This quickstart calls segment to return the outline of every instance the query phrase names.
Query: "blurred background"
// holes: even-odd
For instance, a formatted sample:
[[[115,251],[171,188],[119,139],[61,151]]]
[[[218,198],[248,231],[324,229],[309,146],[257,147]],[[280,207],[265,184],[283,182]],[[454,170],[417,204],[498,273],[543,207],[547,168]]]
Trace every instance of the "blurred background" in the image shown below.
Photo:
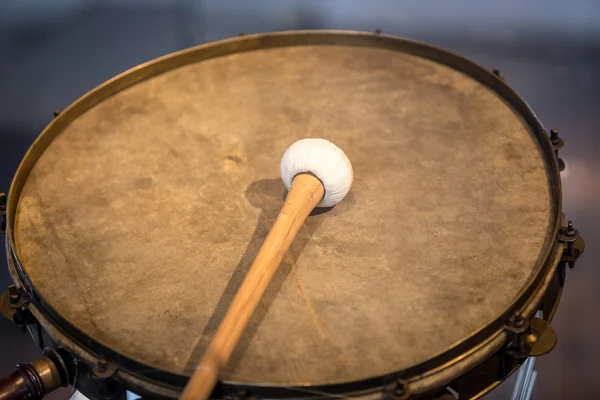
[[[600,251],[596,238],[600,236],[600,141],[597,137],[600,118],[600,2],[593,0],[509,0],[494,2],[468,1],[358,1],[354,0],[296,1],[88,0],[1,0],[0,5],[0,191],[7,192],[13,175],[26,150],[52,117],[53,110],[65,108],[83,94],[109,78],[150,59],[194,45],[247,33],[305,29],[381,30],[385,33],[421,40],[456,51],[488,68],[499,68],[509,84],[529,103],[547,129],[557,128],[567,144],[560,154],[566,162],[566,170],[562,173],[564,210],[586,239],[587,247],[575,270],[567,272],[567,283],[554,325],[559,340],[555,351],[535,361],[538,374],[533,397],[537,399],[583,399],[600,398],[600,321],[595,317],[600,300],[600,273],[594,262]],[[0,376],[7,374],[17,362],[28,362],[40,356],[32,340],[9,321],[0,318]],[[4,291],[10,281],[3,246],[0,252],[0,290]],[[510,381],[486,399],[509,398]],[[62,390],[47,397],[53,399],[69,399],[70,390]]]

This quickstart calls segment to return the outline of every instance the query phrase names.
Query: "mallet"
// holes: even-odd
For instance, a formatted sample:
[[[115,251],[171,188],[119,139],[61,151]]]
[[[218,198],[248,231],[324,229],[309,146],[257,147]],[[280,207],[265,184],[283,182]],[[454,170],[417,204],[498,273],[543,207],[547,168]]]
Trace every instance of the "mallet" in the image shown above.
[[[307,217],[315,207],[331,207],[343,199],[348,192],[353,180],[353,172],[350,162],[342,150],[327,140],[311,138],[301,140],[291,145],[284,154],[281,161],[281,177],[289,191],[281,210],[272,228],[259,251],[230,307],[180,398],[185,400],[209,398],[220,373],[227,363],[241,335],[287,250]]]

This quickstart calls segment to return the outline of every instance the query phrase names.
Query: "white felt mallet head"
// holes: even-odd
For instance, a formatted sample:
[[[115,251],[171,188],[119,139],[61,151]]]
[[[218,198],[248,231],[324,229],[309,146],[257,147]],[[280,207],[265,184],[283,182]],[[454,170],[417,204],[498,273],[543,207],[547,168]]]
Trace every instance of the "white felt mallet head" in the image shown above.
[[[353,181],[353,170],[350,161],[343,151],[334,144],[324,139],[316,138],[308,138],[297,141],[286,150],[281,160],[281,177],[285,186],[289,190],[293,180],[296,175],[309,172],[313,174],[322,182],[325,192],[324,196],[317,207],[331,207],[341,201],[348,193]]]

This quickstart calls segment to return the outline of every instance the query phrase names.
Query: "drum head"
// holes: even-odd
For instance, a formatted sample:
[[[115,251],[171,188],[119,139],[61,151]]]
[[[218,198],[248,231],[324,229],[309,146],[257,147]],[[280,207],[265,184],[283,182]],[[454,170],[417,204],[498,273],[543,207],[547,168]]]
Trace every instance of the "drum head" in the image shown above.
[[[465,74],[440,63],[406,52],[358,44],[299,45],[261,48],[175,66],[102,99],[63,129],[35,163],[22,189],[14,223],[15,248],[27,276],[50,308],[89,338],[139,363],[189,376],[209,342],[282,205],[286,191],[279,177],[279,160],[288,146],[300,138],[324,137],[343,149],[353,164],[355,180],[349,196],[332,209],[310,216],[290,249],[242,337],[222,378],[235,381],[297,385],[356,381],[405,369],[430,359],[490,323],[507,309],[536,273],[552,227],[554,203],[542,150],[531,128],[513,108],[487,86]]]

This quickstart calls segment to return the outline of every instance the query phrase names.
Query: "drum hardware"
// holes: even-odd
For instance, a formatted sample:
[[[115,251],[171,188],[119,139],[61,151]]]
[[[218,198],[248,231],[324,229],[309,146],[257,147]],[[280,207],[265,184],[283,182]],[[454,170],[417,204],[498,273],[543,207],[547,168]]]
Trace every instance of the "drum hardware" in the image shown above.
[[[28,293],[22,288],[18,288],[12,283],[5,292],[0,295],[0,313],[19,327],[21,333],[25,333],[28,328],[34,340],[39,348],[44,348],[43,332],[41,326],[29,310],[28,307],[30,300]],[[35,333],[33,329],[34,324],[36,328]]]
[[[79,383],[75,385],[77,390],[82,393],[96,393],[101,399],[122,400],[126,400],[126,391],[121,383],[113,379],[98,379],[89,369],[85,369],[85,371],[80,371],[77,378]]]
[[[98,393],[106,399],[110,399],[121,400],[126,394],[126,390],[121,384],[114,380],[101,380],[101,385],[99,389],[97,389]]]
[[[6,215],[7,199],[5,193],[0,192],[0,233],[5,234],[6,230]]]
[[[30,300],[28,293],[22,288],[18,288],[12,283],[7,290],[0,295],[0,312],[8,319],[14,322],[21,330],[24,333],[27,326],[38,323],[37,321],[28,309],[27,306]],[[38,337],[38,343],[41,339],[41,336]]]
[[[496,75],[496,76],[504,81],[505,80],[504,77],[502,77],[499,69],[497,68],[493,68],[495,69],[492,69],[493,74]]]
[[[566,274],[566,266],[568,265],[571,269],[575,267],[575,263],[579,257],[583,252],[585,248],[585,241],[580,235],[578,230],[573,228],[572,221],[568,221],[567,227],[561,226],[556,239],[564,245],[566,244],[560,261],[558,267],[558,272],[559,282],[561,289],[564,285]]]
[[[521,333],[525,331],[527,327],[527,322],[520,313],[517,313],[509,319],[508,324],[509,322],[508,329],[512,332],[517,333]]]
[[[526,358],[529,353],[529,345],[525,338],[528,334],[529,322],[522,317],[520,313],[517,313],[509,319],[508,323],[505,326],[505,330],[512,334],[513,338],[505,351],[509,355],[516,359],[521,359]]]
[[[443,393],[442,393],[434,400],[456,400],[460,398],[459,393],[452,388],[447,386]]]
[[[550,133],[551,133],[550,137],[553,148],[559,164],[559,170],[562,171],[565,169],[565,161],[558,157],[558,152],[563,146],[564,148],[564,143],[563,139],[559,137],[558,130],[552,128]]]
[[[554,347],[557,341],[556,334],[548,322],[538,317],[534,317],[529,321],[524,320],[519,314],[515,314],[504,328],[508,331],[514,334],[513,340],[506,350],[506,354],[518,359],[522,359],[532,356],[541,356],[551,351]]]
[[[484,361],[475,368],[463,375],[446,387],[446,391],[453,395],[454,398],[477,399],[481,398],[507,379],[521,366],[526,359],[522,358],[518,359],[508,354],[504,351],[499,351],[490,358]]]
[[[517,377],[515,381],[514,388],[510,400],[529,400],[536,380],[537,373],[534,368],[535,358],[528,358],[523,364],[519,370]]]
[[[113,376],[117,370],[117,368],[114,364],[106,362],[105,360],[99,360],[97,364],[93,368],[93,373],[95,378],[100,379],[104,379],[109,378]]]
[[[561,226],[557,237],[558,241],[566,245],[560,263],[567,264],[571,269],[575,267],[575,263],[579,257],[583,252],[585,248],[585,243],[578,230],[573,228],[572,221],[569,220],[567,226]]]
[[[54,117],[58,117],[61,111],[57,109],[56,109],[52,111],[54,112],[53,113]]]
[[[381,32],[383,31],[379,28],[377,28],[374,32],[374,33],[379,34],[383,33]]]
[[[70,353],[66,350],[62,348],[53,349],[48,347],[43,350],[43,356],[48,358],[53,361],[58,370],[60,377],[64,387],[68,386],[71,380],[71,378],[75,376],[76,368],[74,360]]]
[[[566,277],[565,265],[564,263],[560,263],[558,267],[559,286],[562,288],[564,285],[564,284]]]
[[[1,193],[0,191],[0,215],[4,216],[6,213],[6,208],[7,204],[6,197],[5,193]]]
[[[48,393],[62,386],[65,387],[69,384],[69,371],[63,357],[69,354],[61,349],[55,350],[49,348],[44,350],[42,357],[28,364],[18,364],[15,371],[0,380],[0,391],[2,394],[2,399],[9,400],[19,400],[24,399],[33,400],[42,399]]]
[[[554,330],[548,322],[538,317],[534,317],[529,324],[529,332],[524,338],[529,347],[529,352],[528,356],[535,357],[543,355],[551,351],[555,346],[557,342],[557,337]]]
[[[8,289],[10,304],[16,304],[21,298],[20,294],[19,294],[18,290],[14,284],[10,284]]]
[[[405,380],[399,379],[394,382],[388,386],[386,394],[387,398],[393,400],[402,400],[410,398],[410,392],[408,384]]]

